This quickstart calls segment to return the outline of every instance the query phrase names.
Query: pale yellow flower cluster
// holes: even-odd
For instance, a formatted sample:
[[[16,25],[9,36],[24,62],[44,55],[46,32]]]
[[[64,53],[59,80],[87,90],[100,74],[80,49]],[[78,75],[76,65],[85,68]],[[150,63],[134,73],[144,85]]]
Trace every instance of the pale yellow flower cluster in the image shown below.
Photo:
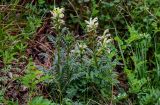
[[[65,23],[63,19],[64,17],[64,8],[62,8],[56,7],[58,8],[54,8],[53,11],[49,11],[51,12],[54,25],[54,27],[56,27],[61,28],[59,27]]]
[[[71,50],[72,53],[77,54],[83,53],[87,47],[88,46],[84,43],[77,43],[74,49],[75,50]]]
[[[58,8],[54,8],[53,11],[51,11],[52,14],[54,19],[57,18],[63,18],[64,16],[64,8],[62,8],[56,7]]]
[[[107,48],[107,52],[110,53],[111,51],[109,47],[107,46],[112,43],[113,39],[111,38],[111,34],[109,34],[109,30],[107,29],[106,29],[103,34],[104,35],[100,36],[97,38],[98,42],[98,46],[101,46],[101,50],[100,48],[98,52],[100,53],[102,49],[106,48],[105,49]]]
[[[87,27],[87,32],[96,31],[96,30],[98,26],[98,18],[96,16],[94,19],[90,18],[89,21],[85,20],[85,21],[87,25],[87,26],[86,29]]]

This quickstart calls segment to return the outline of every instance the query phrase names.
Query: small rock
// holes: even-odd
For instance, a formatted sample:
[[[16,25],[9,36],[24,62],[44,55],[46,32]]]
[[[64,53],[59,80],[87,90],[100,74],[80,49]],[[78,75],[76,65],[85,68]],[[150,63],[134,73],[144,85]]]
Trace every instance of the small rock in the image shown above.
[[[8,76],[11,80],[13,78],[13,74],[10,72],[8,72]]]

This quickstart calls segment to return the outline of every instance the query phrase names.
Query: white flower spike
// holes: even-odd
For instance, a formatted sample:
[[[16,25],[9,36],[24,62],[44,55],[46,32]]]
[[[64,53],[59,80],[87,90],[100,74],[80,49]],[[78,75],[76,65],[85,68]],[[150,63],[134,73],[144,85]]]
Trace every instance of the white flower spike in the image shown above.
[[[85,20],[85,21],[87,25],[87,31],[90,32],[96,30],[98,26],[98,18],[96,16],[94,19],[90,18],[89,21]]]
[[[64,8],[62,8],[56,7],[58,8],[54,8],[53,11],[50,11],[52,15],[53,22],[54,26],[54,28],[58,27],[59,30],[64,23],[65,25],[64,19],[63,21],[64,15]]]
[[[54,8],[53,12],[52,10],[51,13],[53,16],[53,18],[63,18],[64,16],[64,8],[62,8],[56,7],[58,8]]]

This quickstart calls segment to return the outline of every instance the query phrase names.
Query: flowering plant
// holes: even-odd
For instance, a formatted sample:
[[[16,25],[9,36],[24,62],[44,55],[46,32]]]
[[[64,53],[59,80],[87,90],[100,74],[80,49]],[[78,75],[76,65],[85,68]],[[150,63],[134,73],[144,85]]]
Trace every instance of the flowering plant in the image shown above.
[[[63,21],[64,15],[64,8],[62,8],[56,7],[58,8],[54,8],[53,11],[51,11],[53,21],[54,27],[55,28],[56,28],[60,29],[61,25],[65,24],[64,23],[64,19]]]
[[[96,30],[98,26],[98,18],[96,16],[94,19],[90,18],[89,21],[85,20],[85,21],[87,25],[87,32],[90,32]]]

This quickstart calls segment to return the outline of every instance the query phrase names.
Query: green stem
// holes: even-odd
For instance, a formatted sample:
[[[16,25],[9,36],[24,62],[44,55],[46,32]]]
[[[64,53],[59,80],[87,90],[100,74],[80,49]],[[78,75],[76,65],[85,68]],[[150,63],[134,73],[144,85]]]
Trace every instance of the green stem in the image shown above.
[[[61,60],[60,55],[60,50],[59,41],[58,44],[58,49],[57,47],[58,53],[58,62],[57,66],[59,73],[60,71],[60,58]]]
[[[57,26],[56,30],[58,31],[57,36],[57,54],[58,58],[57,67],[58,72],[61,74],[60,67],[60,62],[61,64],[60,60],[61,60],[60,52],[61,54],[60,49],[60,41],[61,37],[60,32],[60,30]]]
[[[95,48],[94,47],[93,56],[96,68],[97,69],[99,69],[98,62],[97,60]]]

